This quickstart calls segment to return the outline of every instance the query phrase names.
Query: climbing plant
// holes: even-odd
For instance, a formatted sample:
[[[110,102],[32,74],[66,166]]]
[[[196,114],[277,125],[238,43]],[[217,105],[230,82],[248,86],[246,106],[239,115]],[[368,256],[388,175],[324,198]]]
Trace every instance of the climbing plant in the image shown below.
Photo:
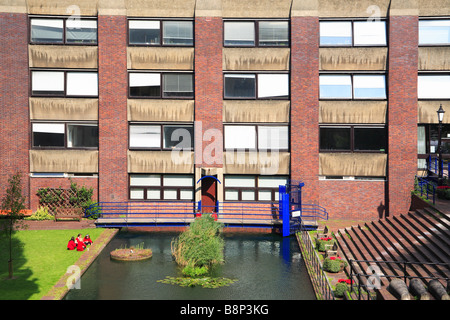
[[[85,209],[95,202],[92,200],[93,192],[93,188],[87,188],[84,186],[79,187],[75,182],[71,181],[70,188],[65,189],[61,187],[55,188],[42,188],[38,189],[37,194],[39,201],[39,205],[47,207],[50,211],[54,212],[55,209],[63,207],[70,207],[81,208]]]

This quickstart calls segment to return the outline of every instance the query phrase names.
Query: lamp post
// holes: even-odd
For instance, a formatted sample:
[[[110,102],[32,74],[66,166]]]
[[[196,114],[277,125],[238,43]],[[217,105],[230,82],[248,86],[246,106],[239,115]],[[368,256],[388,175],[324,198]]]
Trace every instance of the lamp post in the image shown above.
[[[443,172],[442,171],[442,161],[441,134],[443,117],[445,112],[442,107],[442,103],[437,111],[439,124],[438,127],[438,154],[439,158],[438,165],[438,185],[440,186],[442,183]]]

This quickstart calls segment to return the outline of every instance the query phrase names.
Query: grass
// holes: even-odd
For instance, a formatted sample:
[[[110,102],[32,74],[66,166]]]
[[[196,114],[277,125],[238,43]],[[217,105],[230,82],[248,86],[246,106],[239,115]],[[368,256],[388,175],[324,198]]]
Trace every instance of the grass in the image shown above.
[[[13,279],[8,279],[9,239],[2,237],[0,239],[0,300],[39,300],[51,289],[66,272],[68,267],[74,264],[79,258],[83,252],[73,251],[68,251],[66,248],[68,240],[73,236],[76,237],[79,232],[84,236],[88,232],[93,242],[104,230],[102,229],[82,230],[21,230],[16,232],[13,237]]]

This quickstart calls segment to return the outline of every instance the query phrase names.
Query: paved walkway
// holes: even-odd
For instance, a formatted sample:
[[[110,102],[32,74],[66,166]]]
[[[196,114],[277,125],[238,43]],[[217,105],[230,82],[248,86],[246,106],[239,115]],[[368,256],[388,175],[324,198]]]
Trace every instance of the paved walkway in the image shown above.
[[[448,200],[436,198],[435,203],[435,207],[441,212],[445,214],[450,214],[450,200]]]

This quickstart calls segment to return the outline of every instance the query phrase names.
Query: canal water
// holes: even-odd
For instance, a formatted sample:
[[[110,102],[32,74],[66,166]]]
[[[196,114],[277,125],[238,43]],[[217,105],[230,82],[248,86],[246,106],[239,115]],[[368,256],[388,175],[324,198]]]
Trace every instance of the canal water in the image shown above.
[[[137,300],[141,299],[150,300],[293,300],[315,300],[313,289],[295,237],[283,237],[277,234],[235,233],[224,233],[225,246],[224,253],[224,263],[214,269],[213,275],[238,280],[228,286],[213,289],[197,287],[185,287],[157,282],[169,276],[181,276],[180,269],[175,262],[171,254],[171,241],[179,234],[174,232],[139,232],[127,230],[119,232],[105,248],[81,278],[79,289],[73,289],[66,295],[65,300]],[[124,262],[111,260],[109,255],[112,250],[123,247],[135,246],[142,244],[153,251],[152,258],[144,261]]]

